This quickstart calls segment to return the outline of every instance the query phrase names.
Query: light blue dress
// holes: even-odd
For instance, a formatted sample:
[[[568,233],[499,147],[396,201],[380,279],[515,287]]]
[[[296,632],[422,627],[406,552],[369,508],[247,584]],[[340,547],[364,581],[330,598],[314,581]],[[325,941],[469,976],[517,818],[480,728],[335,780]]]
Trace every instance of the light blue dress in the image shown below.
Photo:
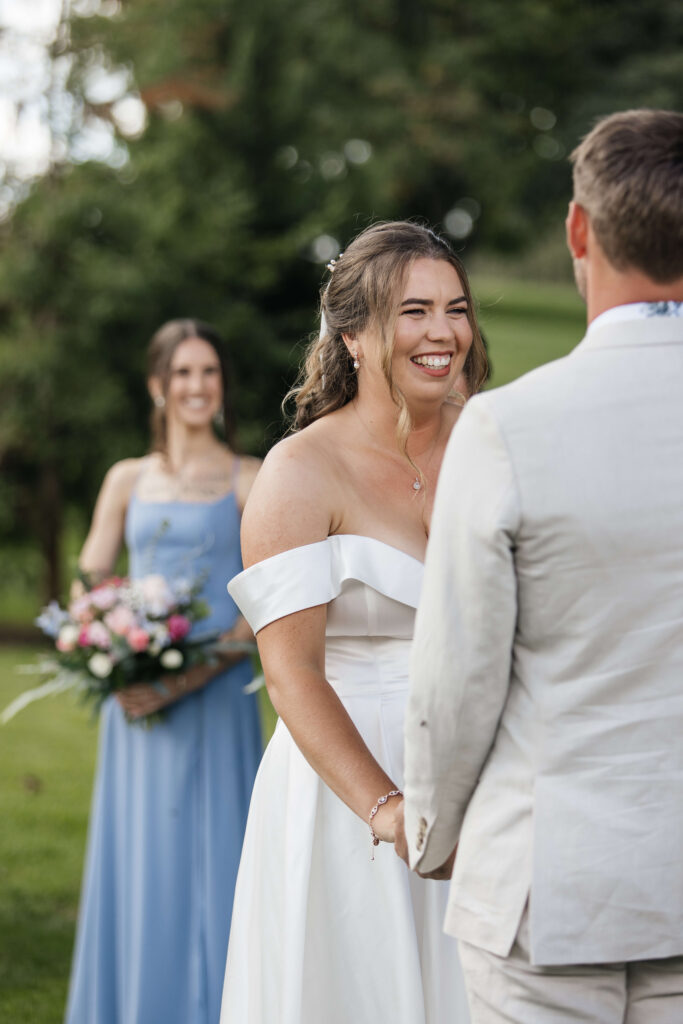
[[[66,1022],[70,1024],[214,1024],[218,1022],[234,889],[252,785],[262,750],[256,698],[242,692],[252,675],[248,659],[168,708],[164,721],[149,729],[127,723],[118,701],[110,697],[102,710],[99,753]],[[226,583],[242,569],[239,542],[239,512],[233,493],[210,503],[171,502],[147,503],[132,495],[125,528],[133,578],[157,572],[169,578],[207,576],[203,593],[211,609],[211,617],[196,624],[197,635],[228,630],[239,613],[226,588]]]

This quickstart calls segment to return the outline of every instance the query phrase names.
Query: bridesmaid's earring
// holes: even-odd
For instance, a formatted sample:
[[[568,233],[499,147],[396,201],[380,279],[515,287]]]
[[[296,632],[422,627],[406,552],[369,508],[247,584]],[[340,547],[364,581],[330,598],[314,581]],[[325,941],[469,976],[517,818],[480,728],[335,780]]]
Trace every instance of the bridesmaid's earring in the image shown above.
[[[164,409],[166,402],[164,395],[156,395],[153,400],[155,406],[159,409]]]
[[[360,365],[360,361],[359,359],[357,349],[353,354],[354,358],[353,362],[353,366],[356,371],[359,369]]]

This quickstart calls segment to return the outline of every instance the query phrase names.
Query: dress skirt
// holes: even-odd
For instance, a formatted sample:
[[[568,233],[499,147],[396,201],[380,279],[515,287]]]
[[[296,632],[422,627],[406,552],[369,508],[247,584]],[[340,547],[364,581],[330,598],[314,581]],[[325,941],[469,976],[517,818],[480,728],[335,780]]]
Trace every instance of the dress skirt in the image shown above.
[[[168,709],[164,721],[149,729],[127,723],[119,704],[110,697],[102,710],[99,754],[66,1024],[214,1024],[218,1020],[232,900],[252,782],[261,745],[254,699],[242,693],[251,676],[250,664],[244,662]]]

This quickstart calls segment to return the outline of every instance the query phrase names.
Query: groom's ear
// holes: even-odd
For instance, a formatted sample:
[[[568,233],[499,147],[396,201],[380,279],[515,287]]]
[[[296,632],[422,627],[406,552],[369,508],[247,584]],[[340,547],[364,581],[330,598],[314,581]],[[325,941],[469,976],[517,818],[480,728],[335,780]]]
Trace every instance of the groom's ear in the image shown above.
[[[584,208],[573,199],[569,205],[568,214],[566,220],[566,238],[569,251],[574,259],[581,259],[586,256],[589,225],[589,218]]]

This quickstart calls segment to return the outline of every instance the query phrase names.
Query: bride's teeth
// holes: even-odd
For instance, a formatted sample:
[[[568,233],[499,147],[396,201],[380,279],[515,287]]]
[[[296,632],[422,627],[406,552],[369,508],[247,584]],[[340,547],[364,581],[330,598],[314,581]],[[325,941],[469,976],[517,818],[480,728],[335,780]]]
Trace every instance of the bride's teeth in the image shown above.
[[[419,365],[428,366],[432,368],[440,368],[448,366],[450,362],[450,356],[425,356],[421,357],[415,357],[414,361]]]

